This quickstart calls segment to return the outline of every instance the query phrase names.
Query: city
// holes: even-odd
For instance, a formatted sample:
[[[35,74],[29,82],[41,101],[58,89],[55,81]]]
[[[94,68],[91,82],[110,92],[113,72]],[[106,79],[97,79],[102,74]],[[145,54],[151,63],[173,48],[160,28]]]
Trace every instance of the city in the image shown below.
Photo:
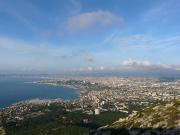
[[[51,85],[55,87],[62,86],[76,88],[74,89],[81,92],[79,99],[71,100],[63,100],[59,99],[51,100],[44,100],[36,99],[28,101],[20,102],[9,107],[1,109],[1,123],[14,123],[30,118],[35,118],[41,116],[45,114],[42,110],[51,106],[59,107],[65,112],[76,112],[78,111],[85,115],[86,113],[86,117],[82,119],[85,124],[91,122],[91,117],[95,115],[99,115],[104,112],[119,112],[126,115],[138,112],[142,108],[158,105],[159,103],[164,102],[180,99],[180,81],[178,80],[170,82],[160,82],[160,80],[156,78],[138,78],[128,77],[124,78],[120,77],[72,77],[68,78],[63,78],[52,80],[44,80],[35,82],[31,82],[40,85]],[[66,118],[63,115],[62,118]]]
[[[0,0],[0,135],[180,135],[180,24],[180,0]]]

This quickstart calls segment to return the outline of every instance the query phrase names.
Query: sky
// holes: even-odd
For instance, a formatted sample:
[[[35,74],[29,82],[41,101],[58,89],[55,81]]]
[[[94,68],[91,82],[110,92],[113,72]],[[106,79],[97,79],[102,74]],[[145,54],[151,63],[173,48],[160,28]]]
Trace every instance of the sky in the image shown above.
[[[60,73],[65,72],[90,71],[119,70],[139,70],[170,69],[180,71],[180,65],[180,1],[178,0],[52,0],[0,0],[0,73],[11,72],[27,72]]]

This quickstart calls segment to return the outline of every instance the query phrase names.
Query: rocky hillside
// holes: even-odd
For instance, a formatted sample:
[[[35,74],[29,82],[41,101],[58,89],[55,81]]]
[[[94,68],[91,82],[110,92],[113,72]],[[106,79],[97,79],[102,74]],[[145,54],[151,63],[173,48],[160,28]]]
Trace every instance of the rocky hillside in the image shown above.
[[[120,119],[112,124],[104,128],[99,129],[99,131],[95,134],[98,135],[109,135],[113,134],[117,135],[124,134],[122,135],[129,134],[135,135],[144,134],[142,135],[151,134],[160,134],[167,135],[171,134],[173,135],[175,134],[180,135],[180,100],[174,100],[174,101],[163,103],[154,107],[149,107],[144,109],[140,112],[138,112],[134,113],[123,119]]]
[[[3,128],[1,126],[0,128],[0,135],[5,135],[5,132]]]

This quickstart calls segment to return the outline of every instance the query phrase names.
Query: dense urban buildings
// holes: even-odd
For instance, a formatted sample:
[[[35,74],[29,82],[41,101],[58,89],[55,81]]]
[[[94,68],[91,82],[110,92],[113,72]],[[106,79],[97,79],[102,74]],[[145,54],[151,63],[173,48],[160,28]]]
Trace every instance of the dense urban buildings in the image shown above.
[[[39,84],[60,86],[71,87],[75,88],[75,90],[80,90],[81,92],[79,99],[74,100],[64,101],[59,99],[55,100],[32,100],[18,103],[6,108],[1,110],[1,116],[7,116],[6,121],[11,121],[22,120],[27,117],[36,117],[44,114],[39,111],[36,111],[40,108],[44,106],[49,106],[52,104],[57,104],[61,106],[65,110],[70,112],[77,111],[81,111],[89,115],[93,115],[93,114],[97,115],[101,112],[112,111],[116,112],[117,111],[129,114],[136,110],[140,106],[148,106],[152,104],[156,104],[163,101],[168,101],[176,99],[180,99],[180,82],[179,80],[171,82],[161,82],[155,78],[130,78],[108,77],[77,77],[73,78],[63,78],[52,80],[45,80],[34,82]]]

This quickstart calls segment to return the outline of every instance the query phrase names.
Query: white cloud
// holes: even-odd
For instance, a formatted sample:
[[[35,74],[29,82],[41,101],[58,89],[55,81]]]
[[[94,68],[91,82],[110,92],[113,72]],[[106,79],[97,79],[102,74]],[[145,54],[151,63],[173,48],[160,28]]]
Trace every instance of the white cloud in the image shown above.
[[[70,31],[79,31],[88,29],[94,26],[99,27],[104,27],[116,25],[122,25],[123,23],[123,22],[122,18],[108,11],[106,11],[98,10],[98,11],[83,13],[76,16],[70,17],[67,22],[67,29]]]
[[[101,71],[105,70],[105,67],[103,66],[97,66],[93,69],[96,71]]]
[[[156,70],[174,70],[179,71],[180,69],[180,65],[160,64],[161,63],[156,64],[158,63],[153,63],[148,60],[138,60],[129,58],[129,59],[122,61],[121,66],[121,68],[125,69],[142,70],[140,69],[147,70],[153,70],[151,71]]]
[[[147,67],[152,66],[152,63],[150,61],[146,60],[141,60],[143,61],[133,59],[129,58],[131,59],[125,60],[122,62],[123,67],[124,66],[134,66],[134,67],[138,66],[143,67]]]
[[[100,66],[99,68],[100,70],[104,70],[105,69],[104,66]]]
[[[86,68],[89,70],[87,71],[92,71],[94,69],[91,67]]]
[[[93,71],[102,71],[106,69],[104,66],[88,66],[88,67],[74,68],[73,68],[70,70],[75,72],[78,71],[82,72]]]

